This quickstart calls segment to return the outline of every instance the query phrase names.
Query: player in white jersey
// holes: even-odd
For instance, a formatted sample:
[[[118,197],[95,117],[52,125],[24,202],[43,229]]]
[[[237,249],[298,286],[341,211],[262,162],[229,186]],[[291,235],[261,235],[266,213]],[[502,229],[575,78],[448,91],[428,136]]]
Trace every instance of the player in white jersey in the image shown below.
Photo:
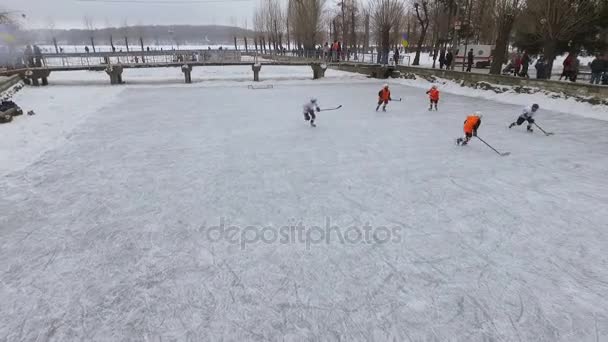
[[[515,122],[514,122],[509,125],[509,129],[516,125],[520,126],[522,124],[527,121],[528,122],[527,129],[528,132],[533,132],[532,126],[535,122],[534,118],[533,118],[535,114],[538,110],[539,109],[539,105],[538,104],[534,104],[530,107],[528,107],[524,108],[522,113]]]
[[[320,113],[320,109],[316,98],[311,98],[310,101],[303,105],[303,111],[304,117],[306,121],[310,121],[310,125],[313,127],[317,127],[316,126],[314,122],[316,118],[315,111]]]

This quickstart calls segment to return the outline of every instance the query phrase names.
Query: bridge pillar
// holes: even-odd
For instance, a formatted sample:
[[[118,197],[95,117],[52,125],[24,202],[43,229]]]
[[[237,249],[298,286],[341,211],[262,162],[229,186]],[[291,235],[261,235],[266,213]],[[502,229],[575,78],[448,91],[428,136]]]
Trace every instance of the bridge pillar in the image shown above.
[[[192,71],[192,66],[187,64],[183,64],[185,65],[182,65],[181,69],[184,74],[185,79],[185,83],[188,84],[192,83],[191,73]]]
[[[38,86],[41,84],[44,86],[48,85],[48,78],[50,74],[50,70],[44,69],[35,69],[33,70],[27,70],[25,73],[25,83],[27,84],[31,84],[34,86]]]
[[[324,62],[323,64],[317,63],[310,64],[313,71],[313,79],[319,79],[324,77],[325,76],[325,72],[327,68],[327,66]]]
[[[390,77],[396,77],[393,75],[397,72],[395,67],[393,66],[378,66],[374,72],[372,72],[372,77],[382,79],[386,79]]]
[[[118,84],[122,84],[123,82],[122,77],[123,67],[119,65],[110,65],[105,69],[106,73],[110,76],[110,80],[112,85]]]
[[[254,80],[255,82],[259,82],[259,73],[261,69],[262,65],[258,63],[253,65],[252,64],[252,69],[254,73]]]

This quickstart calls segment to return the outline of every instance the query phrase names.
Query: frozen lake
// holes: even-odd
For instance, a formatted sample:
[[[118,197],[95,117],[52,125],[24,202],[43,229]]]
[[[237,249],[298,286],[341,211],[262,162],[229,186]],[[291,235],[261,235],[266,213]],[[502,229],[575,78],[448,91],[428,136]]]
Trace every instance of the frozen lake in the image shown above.
[[[608,122],[540,109],[536,122],[557,135],[525,134],[525,126],[507,129],[523,107],[443,93],[438,112],[428,112],[424,89],[392,84],[393,98],[403,97],[403,102],[392,102],[387,113],[373,112],[381,82],[357,78],[352,81],[276,82],[274,89],[252,91],[242,82],[224,82],[211,87],[157,85],[120,88],[109,103],[90,94],[87,100],[101,102],[64,140],[30,164],[0,177],[0,341],[157,341],[250,340],[309,341],[603,341],[608,339],[608,134]],[[477,140],[462,149],[454,144],[466,115],[478,109],[485,113],[479,135],[500,150],[513,153],[501,158]],[[322,107],[344,106],[341,110],[320,113],[315,130],[302,119],[301,106],[310,96],[317,96]],[[40,90],[46,92],[78,91],[77,87],[65,85]]]

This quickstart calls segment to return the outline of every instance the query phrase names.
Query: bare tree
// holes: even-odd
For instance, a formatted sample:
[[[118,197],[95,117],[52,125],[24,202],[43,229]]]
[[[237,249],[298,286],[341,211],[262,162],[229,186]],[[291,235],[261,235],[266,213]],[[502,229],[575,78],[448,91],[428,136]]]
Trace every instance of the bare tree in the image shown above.
[[[388,63],[388,55],[391,44],[391,32],[397,27],[399,27],[404,14],[404,3],[400,0],[371,0],[369,3],[369,11],[371,18],[372,25],[379,43],[382,54],[382,62],[386,64]]]
[[[92,46],[93,52],[97,52],[96,51],[94,40],[94,36],[95,28],[94,23],[92,17],[85,15],[83,18],[83,24],[89,35],[90,41]]]
[[[290,15],[290,24],[292,25],[294,34],[298,42],[305,50],[310,51],[315,50],[315,44],[319,43],[321,38],[321,27],[323,8],[326,0],[293,0]]]
[[[420,25],[421,30],[416,49],[415,57],[412,65],[419,65],[420,58],[420,54],[426,35],[429,26],[428,5],[427,0],[421,0],[420,4],[417,1],[414,5],[416,17]],[[422,8],[422,14],[419,12]]]

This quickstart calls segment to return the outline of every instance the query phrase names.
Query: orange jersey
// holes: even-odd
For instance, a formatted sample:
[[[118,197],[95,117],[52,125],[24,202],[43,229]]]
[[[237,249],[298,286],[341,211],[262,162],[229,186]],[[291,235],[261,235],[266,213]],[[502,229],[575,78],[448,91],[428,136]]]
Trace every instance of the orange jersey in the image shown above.
[[[439,91],[437,89],[431,88],[428,92],[427,90],[427,94],[429,94],[430,99],[436,101],[440,100],[439,99]]]
[[[464,124],[464,132],[467,133],[473,133],[473,131],[477,130],[481,122],[480,118],[477,116],[473,115],[469,115],[465,121]]]
[[[379,101],[389,101],[391,97],[391,95],[390,90],[386,89],[382,89],[379,93]]]

